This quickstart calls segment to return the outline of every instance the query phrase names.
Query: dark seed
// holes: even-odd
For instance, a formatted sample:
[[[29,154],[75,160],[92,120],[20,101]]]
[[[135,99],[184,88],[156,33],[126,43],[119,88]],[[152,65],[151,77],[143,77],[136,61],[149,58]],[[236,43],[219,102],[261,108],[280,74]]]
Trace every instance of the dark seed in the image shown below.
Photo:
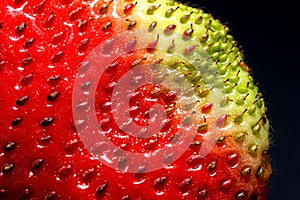
[[[32,163],[32,167],[37,169],[40,168],[44,161],[44,159],[42,158],[40,158],[36,160]]]
[[[133,68],[138,65],[143,61],[147,59],[145,58],[140,58],[135,60],[131,63],[130,67],[131,65],[131,68]]]
[[[51,93],[47,96],[47,100],[52,102],[56,100],[60,95],[60,94],[61,93],[56,91]]]
[[[139,166],[138,169],[137,173],[144,173],[146,169],[146,167],[144,166]]]
[[[29,99],[29,96],[24,96],[16,100],[16,105],[21,106],[25,104]]]
[[[127,4],[124,8],[123,12],[126,14],[129,14],[135,6],[136,4],[137,3],[133,4],[135,3],[129,3],[131,4]]]
[[[23,120],[23,118],[22,117],[18,117],[16,118],[12,121],[12,125],[15,126],[19,125]]]
[[[247,167],[243,167],[241,170],[241,176],[245,176],[244,177],[250,174],[251,174],[251,170],[252,172],[251,167],[245,166]]]
[[[58,195],[57,192],[53,191],[45,197],[45,200],[50,200],[59,199],[60,197],[59,193]]]
[[[61,3],[64,4],[69,4],[72,3],[70,2],[74,0],[62,0],[61,1]]]
[[[42,0],[44,1],[39,2],[33,9],[35,13],[39,13],[43,11],[44,9],[46,0]]]
[[[203,132],[208,130],[208,124],[204,122],[204,123],[199,124],[197,127],[197,131],[199,132]]]
[[[243,142],[248,134],[247,132],[241,132],[236,134],[235,133],[234,140],[239,143]]]
[[[96,193],[98,195],[103,193],[107,187],[107,183],[105,183],[103,184],[97,188]]]
[[[262,116],[260,120],[261,120],[263,125],[265,125],[267,123],[267,119],[266,116]]]
[[[8,192],[8,190],[6,188],[0,187],[0,195]]]
[[[4,151],[9,151],[13,150],[16,146],[16,142],[7,142],[4,147]]]
[[[155,21],[153,21],[150,25],[148,29],[149,32],[152,32],[155,28],[157,26],[157,22]]]
[[[205,26],[208,30],[209,29],[212,23],[212,20],[210,20],[206,22]]]
[[[225,180],[220,183],[220,189],[222,190],[226,190],[230,189],[233,185],[233,181],[231,179],[227,179]]]
[[[188,55],[191,54],[198,45],[193,45],[186,47],[184,50],[184,55]]]
[[[78,8],[74,10],[70,13],[69,17],[70,19],[71,20],[76,20],[80,15],[82,11],[82,8]]]
[[[161,5],[155,6],[157,5],[152,5],[148,8],[147,13],[149,15],[153,15],[154,13]]]
[[[44,142],[42,143],[49,141],[52,137],[49,135],[41,138],[41,142]]]
[[[258,195],[256,194],[252,194],[249,199],[250,200],[258,200]]]
[[[3,70],[6,64],[6,61],[0,60],[0,71]]]
[[[270,156],[268,150],[264,150],[262,153],[263,162],[264,161],[269,161],[270,160]]]
[[[247,199],[248,195],[246,191],[239,191],[238,193],[237,191],[235,198],[236,200],[240,200]]]
[[[207,113],[210,112],[213,106],[213,103],[208,103],[204,105],[201,110],[203,113]]]
[[[24,31],[27,25],[25,22],[22,22],[21,24],[16,27],[16,31],[18,34],[22,34]]]
[[[215,161],[211,162],[207,167],[207,169],[209,172],[216,168],[217,164],[217,162]]]
[[[175,100],[177,96],[177,92],[175,91],[171,91],[165,94],[165,99],[168,101],[174,101]]]
[[[111,124],[112,119],[110,118],[106,118],[100,121],[100,123],[101,127],[104,131],[108,129]]]
[[[107,31],[112,25],[112,23],[110,22],[108,22],[102,27],[102,31]]]
[[[51,76],[47,81],[51,84],[54,84],[55,83],[62,78],[61,77],[60,75],[55,75]]]
[[[78,46],[78,50],[80,51],[84,51],[86,48],[89,42],[89,40],[90,39],[86,38],[85,39],[84,38]]]
[[[154,87],[150,92],[151,96],[156,98],[157,97],[163,93],[162,89],[159,87]]]
[[[183,34],[183,39],[186,40],[190,39],[194,31],[194,29],[192,28],[188,28]]]
[[[100,106],[101,110],[107,111],[111,109],[112,102],[106,102],[104,103]]]
[[[173,153],[169,153],[171,154],[165,155],[163,160],[165,164],[167,164],[172,163],[172,162],[174,158],[173,159],[174,154]]]
[[[95,168],[91,168],[83,172],[82,177],[83,180],[86,180],[90,179],[95,170]]]
[[[44,24],[45,27],[50,27],[53,23],[55,16],[55,15],[52,11],[49,16],[47,16],[49,17],[45,19]]]
[[[54,122],[54,118],[52,117],[46,117],[48,118],[43,118],[40,123],[41,126],[46,127],[53,123]]]
[[[217,144],[221,144],[226,138],[225,136],[220,136],[217,140]]]
[[[132,30],[135,26],[137,23],[137,21],[135,20],[131,21],[130,22],[128,25],[128,29],[127,27],[128,30]]]
[[[186,23],[190,18],[191,14],[187,14],[187,15],[182,16],[180,20],[180,23]]]
[[[18,5],[19,4],[20,4],[25,0],[13,0],[14,3]]]
[[[104,4],[100,7],[99,12],[101,14],[102,14],[106,13],[109,7],[109,4]]]
[[[206,42],[208,40],[209,36],[208,34],[205,34],[200,37],[200,42]]]
[[[22,60],[22,65],[27,66],[33,62],[33,58],[29,57]]]
[[[176,25],[174,24],[167,26],[164,31],[164,34],[169,35],[173,33],[176,28]]]
[[[12,171],[14,167],[14,164],[4,164],[4,166],[2,168],[2,172],[4,173],[8,173]]]
[[[239,113],[236,117],[235,115],[234,122],[234,123],[238,125],[242,123],[243,121],[243,115],[244,113],[240,114]]]
[[[59,170],[59,175],[62,177],[67,176],[71,171],[72,170],[72,166],[70,165],[65,165],[67,166],[62,166]]]
[[[172,16],[173,14],[179,7],[175,8],[176,9],[172,8],[168,9],[165,13],[165,17],[168,18]]]
[[[112,83],[107,83],[109,84],[105,85],[103,89],[107,92],[112,92],[115,87],[117,83],[115,82],[110,82]]]
[[[260,133],[261,128],[260,124],[256,124],[256,125],[252,127],[252,130],[254,135],[258,135],[259,131]]]
[[[203,189],[198,191],[197,193],[197,197],[203,197],[207,195],[208,194],[208,190],[205,188]]]
[[[118,162],[118,167],[123,168],[124,168],[127,160],[126,161],[126,157],[121,157]]]
[[[79,31],[82,32],[86,30],[88,24],[88,20],[83,20],[85,21],[80,22],[78,26]]]
[[[107,55],[111,53],[113,45],[114,45],[115,39],[110,39],[106,41],[102,48],[103,48],[103,53]]]
[[[64,36],[64,32],[62,31],[60,32],[56,34],[55,33],[52,39],[52,43],[54,44],[57,44],[61,42]]]
[[[23,190],[20,195],[20,200],[26,200],[30,199],[30,198],[32,194],[32,192],[27,188]]]
[[[256,145],[251,145],[250,147],[249,145],[248,151],[250,154],[255,155],[256,154],[258,150],[258,146]]]
[[[201,145],[201,142],[196,140],[196,141],[193,142],[192,145],[197,146]]]
[[[127,194],[126,196],[123,196],[121,200],[130,200],[130,198]]]
[[[125,48],[126,51],[129,52],[133,50],[137,43],[137,41],[135,37],[134,39],[133,39],[127,43],[126,47]]]
[[[76,108],[81,109],[88,109],[89,104],[86,100],[85,102],[82,102],[76,105]]]
[[[34,38],[29,38],[25,43],[24,45],[26,47],[24,48],[28,48],[33,45],[34,41]]]
[[[167,179],[167,177],[165,176],[162,177],[158,178],[154,181],[154,183],[152,184],[157,185],[162,185]]]
[[[257,178],[262,178],[264,176],[265,172],[265,171],[264,167],[260,166],[259,166],[256,173]]]
[[[201,16],[200,16],[196,18],[195,22],[196,24],[200,24],[202,21],[203,17]]]
[[[157,39],[153,41],[148,44],[147,49],[148,52],[152,52],[155,51],[156,47],[158,43],[159,37],[159,35],[157,35]]]
[[[91,85],[93,83],[90,81],[88,81],[86,82],[81,85],[81,89],[84,90],[88,89]]]
[[[216,123],[217,127],[222,128],[223,128],[226,122],[228,116],[229,115],[225,114],[223,115],[218,118]]]
[[[191,176],[190,178],[187,178],[182,181],[180,185],[182,187],[190,185],[190,184],[192,180]]]
[[[170,52],[174,49],[175,45],[175,40],[173,38],[172,42],[168,48],[167,51]]]
[[[76,149],[78,142],[78,140],[76,139],[72,139],[74,140],[69,140],[71,141],[67,142],[64,148],[66,151],[70,152]]]
[[[62,57],[64,54],[62,51],[60,51],[58,52],[51,57],[51,61],[54,63],[57,63],[61,61]]]
[[[240,156],[236,153],[235,152],[228,154],[226,157],[226,162],[229,166],[233,167],[234,166],[238,163],[239,157]]]

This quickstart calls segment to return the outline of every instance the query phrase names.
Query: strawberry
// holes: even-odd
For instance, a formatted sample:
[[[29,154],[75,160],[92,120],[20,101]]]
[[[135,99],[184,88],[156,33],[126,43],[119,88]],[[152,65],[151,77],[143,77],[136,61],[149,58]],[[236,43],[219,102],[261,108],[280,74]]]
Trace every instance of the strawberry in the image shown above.
[[[268,182],[271,171],[268,153],[269,123],[266,117],[266,109],[262,96],[249,73],[249,68],[243,61],[243,56],[226,27],[207,13],[172,1],[156,0],[140,1],[116,0],[112,1],[64,0],[51,0],[37,1],[16,0],[0,4],[0,71],[1,77],[0,107],[1,145],[0,156],[0,199],[191,199],[266,199],[268,194]],[[91,129],[99,125],[100,133]],[[114,148],[108,149],[110,143]]]

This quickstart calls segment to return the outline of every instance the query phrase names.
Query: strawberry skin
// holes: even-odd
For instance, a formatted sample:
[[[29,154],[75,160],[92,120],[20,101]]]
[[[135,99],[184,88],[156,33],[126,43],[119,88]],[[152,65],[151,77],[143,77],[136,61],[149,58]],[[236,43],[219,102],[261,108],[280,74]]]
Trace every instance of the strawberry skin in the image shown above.
[[[159,199],[252,199],[267,199],[268,189],[268,181],[271,171],[268,155],[268,121],[265,116],[266,109],[261,96],[251,77],[235,42],[228,33],[228,28],[204,12],[170,1],[120,1],[49,0],[39,1],[16,0],[0,4],[0,125],[1,129],[0,138],[0,199]],[[199,103],[199,112],[203,118],[199,122],[198,130],[192,143],[182,156],[174,162],[159,170],[143,173],[128,173],[116,170],[104,164],[86,148],[78,134],[72,114],[72,98],[73,86],[78,70],[89,54],[100,44],[109,38],[125,31],[139,29],[149,32],[162,29],[159,38],[149,36],[148,49],[127,54],[117,59],[110,69],[105,71],[98,84],[95,105],[98,119],[104,131],[109,130],[108,136],[113,143],[128,151],[146,152],[168,142],[168,138],[173,137],[180,117],[172,108],[181,103],[181,99],[173,98],[170,90],[161,91],[162,87],[149,84],[142,87],[130,102],[130,114],[140,126],[148,123],[147,111],[153,104],[152,100],[172,110],[167,116],[170,123],[161,130],[163,136],[141,139],[130,137],[125,141],[121,136],[126,136],[126,132],[121,132],[112,118],[111,104],[111,91],[115,83],[128,71],[136,65],[158,63],[169,66],[182,62],[178,68],[192,82],[196,76],[195,69],[186,70],[188,64],[176,57],[175,52],[188,56],[199,53],[199,46],[206,50],[218,67],[218,74],[224,85],[224,101],[225,116],[211,116],[214,105],[209,97],[209,91],[195,90]],[[211,126],[214,117],[223,125],[222,134],[215,139],[216,143],[210,152],[203,158],[199,155],[207,128]],[[166,46],[163,53],[157,50],[163,37],[166,41],[176,32],[180,34],[180,38],[174,42],[175,47]],[[89,82],[83,86],[89,87]],[[85,108],[83,104],[78,106]]]

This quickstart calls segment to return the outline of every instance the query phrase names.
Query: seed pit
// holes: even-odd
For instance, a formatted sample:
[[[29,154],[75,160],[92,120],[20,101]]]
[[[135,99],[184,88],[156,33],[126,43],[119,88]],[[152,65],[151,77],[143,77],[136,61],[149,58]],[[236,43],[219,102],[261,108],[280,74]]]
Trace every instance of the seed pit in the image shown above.
[[[26,22],[22,22],[21,24],[16,27],[16,33],[19,34],[23,34],[24,31],[27,26]]]
[[[44,161],[44,159],[42,158],[38,158],[40,159],[36,159],[32,164],[32,167],[36,169],[40,168],[42,165]]]
[[[60,92],[59,92],[56,91],[51,93],[47,96],[47,100],[51,102],[53,102],[60,96]]]
[[[12,126],[16,126],[20,124],[23,120],[23,118],[22,117],[19,117],[15,118],[12,122]]]
[[[28,48],[32,46],[34,42],[34,38],[29,38],[25,43],[24,45],[26,49],[27,48]]]
[[[4,146],[4,151],[9,151],[13,150],[16,146],[16,142],[7,142]]]
[[[109,184],[105,183],[101,185],[97,188],[96,193],[96,195],[100,195],[103,194],[103,193],[107,187],[107,185]]]
[[[4,164],[4,166],[2,168],[2,172],[4,173],[8,173],[12,171],[14,167],[14,164]]]
[[[50,125],[54,122],[54,118],[52,117],[45,117],[47,118],[43,118],[40,123],[41,126],[46,127]]]
[[[16,100],[16,105],[21,106],[25,104],[27,101],[28,103],[29,97],[30,96],[24,96]]]

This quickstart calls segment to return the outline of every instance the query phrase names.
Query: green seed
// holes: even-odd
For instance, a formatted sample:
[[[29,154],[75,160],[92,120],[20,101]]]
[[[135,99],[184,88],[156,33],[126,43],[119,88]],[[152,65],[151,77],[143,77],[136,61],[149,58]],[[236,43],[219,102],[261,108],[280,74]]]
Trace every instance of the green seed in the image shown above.
[[[258,177],[256,178],[262,178],[264,176],[265,172],[265,171],[264,167],[260,166],[259,166],[257,170],[256,176]]]
[[[246,132],[239,132],[241,133],[237,133],[234,137],[234,140],[239,143],[241,143],[245,141],[247,134]]]
[[[253,134],[256,135],[260,132],[261,128],[260,124],[257,124],[253,127],[252,128]]]

